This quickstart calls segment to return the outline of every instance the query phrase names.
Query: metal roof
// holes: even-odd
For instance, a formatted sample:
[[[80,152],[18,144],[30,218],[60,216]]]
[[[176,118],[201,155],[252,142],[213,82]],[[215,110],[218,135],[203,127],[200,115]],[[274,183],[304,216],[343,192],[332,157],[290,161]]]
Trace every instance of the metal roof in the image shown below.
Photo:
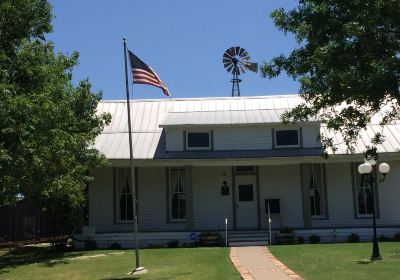
[[[249,153],[245,151],[220,152],[213,151],[214,156],[198,151],[193,155],[186,153],[165,153],[165,135],[163,131],[163,126],[174,125],[221,125],[244,124],[242,125],[273,123],[279,122],[281,114],[288,109],[292,108],[302,101],[297,95],[285,95],[283,96],[241,97],[229,97],[174,99],[146,100],[137,100],[131,101],[131,113],[134,147],[134,158],[141,159],[199,158],[208,158],[225,157],[229,158],[258,157],[256,153],[262,157],[273,157],[279,155],[268,152],[256,151]],[[104,129],[103,133],[96,138],[95,147],[103,153],[110,159],[129,159],[128,133],[126,103],[121,101],[101,101],[98,106],[97,113],[108,112],[112,117],[111,123]],[[400,124],[386,126],[383,130],[386,140],[383,144],[378,146],[378,152],[399,152],[400,143]],[[363,134],[355,150],[361,153],[369,143],[370,136],[374,130],[379,132],[382,128],[378,125],[371,125]],[[347,154],[346,147],[343,142],[340,134],[332,134],[321,126],[321,133],[325,135],[332,135],[338,146],[337,154]]]

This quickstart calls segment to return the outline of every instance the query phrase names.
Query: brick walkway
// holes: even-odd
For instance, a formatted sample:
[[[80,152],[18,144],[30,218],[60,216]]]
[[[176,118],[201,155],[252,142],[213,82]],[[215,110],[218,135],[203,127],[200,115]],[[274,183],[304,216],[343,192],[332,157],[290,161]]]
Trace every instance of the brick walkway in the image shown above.
[[[247,280],[261,280],[265,279],[272,280],[302,280],[302,278],[274,257],[269,251],[266,246],[252,246],[248,247],[231,247],[230,257],[232,262],[241,275],[242,279]]]

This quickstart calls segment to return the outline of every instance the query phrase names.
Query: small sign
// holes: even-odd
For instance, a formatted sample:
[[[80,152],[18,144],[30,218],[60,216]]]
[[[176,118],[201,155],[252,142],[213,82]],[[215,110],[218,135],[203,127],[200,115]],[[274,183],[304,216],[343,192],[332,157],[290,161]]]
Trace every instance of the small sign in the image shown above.
[[[189,235],[190,239],[190,240],[194,241],[198,239],[198,235],[194,232],[190,233],[190,237]]]

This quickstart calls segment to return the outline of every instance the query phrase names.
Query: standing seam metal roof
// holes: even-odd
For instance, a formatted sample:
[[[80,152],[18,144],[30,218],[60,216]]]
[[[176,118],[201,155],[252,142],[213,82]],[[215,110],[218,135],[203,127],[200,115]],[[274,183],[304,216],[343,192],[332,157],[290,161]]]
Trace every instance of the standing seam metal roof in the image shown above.
[[[134,159],[144,159],[169,158],[165,156],[165,136],[162,126],[175,125],[226,125],[241,124],[245,125],[256,124],[279,123],[281,114],[301,103],[300,97],[296,95],[284,95],[280,96],[244,97],[233,98],[231,97],[205,98],[173,99],[147,100],[137,100],[131,101],[131,115],[133,132],[134,152]],[[98,113],[109,112],[112,117],[112,121],[96,139],[95,146],[110,159],[129,159],[128,133],[126,103],[122,101],[101,101],[98,106]],[[383,129],[386,140],[383,144],[378,146],[378,152],[398,152],[400,145],[400,124],[386,125]],[[356,148],[356,152],[362,152],[369,143],[370,135],[374,132],[382,130],[379,125],[370,125],[366,131],[362,132],[360,140]],[[329,132],[325,127],[321,127],[321,134],[332,136],[338,145],[337,154],[346,154],[346,147],[340,134]],[[234,151],[230,156],[235,157],[238,151]],[[225,157],[230,155],[224,152]]]

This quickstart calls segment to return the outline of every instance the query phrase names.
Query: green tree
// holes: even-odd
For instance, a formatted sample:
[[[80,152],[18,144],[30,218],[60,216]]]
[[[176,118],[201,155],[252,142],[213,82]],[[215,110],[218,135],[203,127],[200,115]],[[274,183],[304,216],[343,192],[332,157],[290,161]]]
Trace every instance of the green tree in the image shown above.
[[[306,101],[283,116],[285,122],[301,121],[318,116],[329,129],[341,132],[350,152],[354,151],[353,145],[359,136],[359,133],[384,106],[379,123],[385,125],[399,118],[400,47],[400,0],[300,0],[298,5],[291,10],[276,9],[271,15],[277,27],[285,33],[293,33],[299,46],[287,55],[281,54],[262,66],[263,77],[274,78],[283,71],[300,83],[300,95]],[[376,156],[376,145],[385,140],[381,133],[375,134],[370,145],[365,152],[367,156]],[[323,147],[335,149],[332,139],[328,137],[322,137]]]
[[[77,64],[78,54],[74,53],[70,56],[55,54],[53,44],[45,40],[45,34],[52,30],[51,21],[52,17],[50,4],[44,0],[1,0],[0,5],[0,181],[0,205],[15,203],[20,196],[28,199],[41,208],[47,208],[47,215],[58,225],[58,231],[70,230],[77,213],[84,203],[86,186],[92,180],[89,170],[106,162],[105,158],[93,146],[95,138],[110,120],[109,114],[96,114],[96,108],[102,93],[92,93],[88,80],[80,82],[76,87],[72,82],[72,69]]]

